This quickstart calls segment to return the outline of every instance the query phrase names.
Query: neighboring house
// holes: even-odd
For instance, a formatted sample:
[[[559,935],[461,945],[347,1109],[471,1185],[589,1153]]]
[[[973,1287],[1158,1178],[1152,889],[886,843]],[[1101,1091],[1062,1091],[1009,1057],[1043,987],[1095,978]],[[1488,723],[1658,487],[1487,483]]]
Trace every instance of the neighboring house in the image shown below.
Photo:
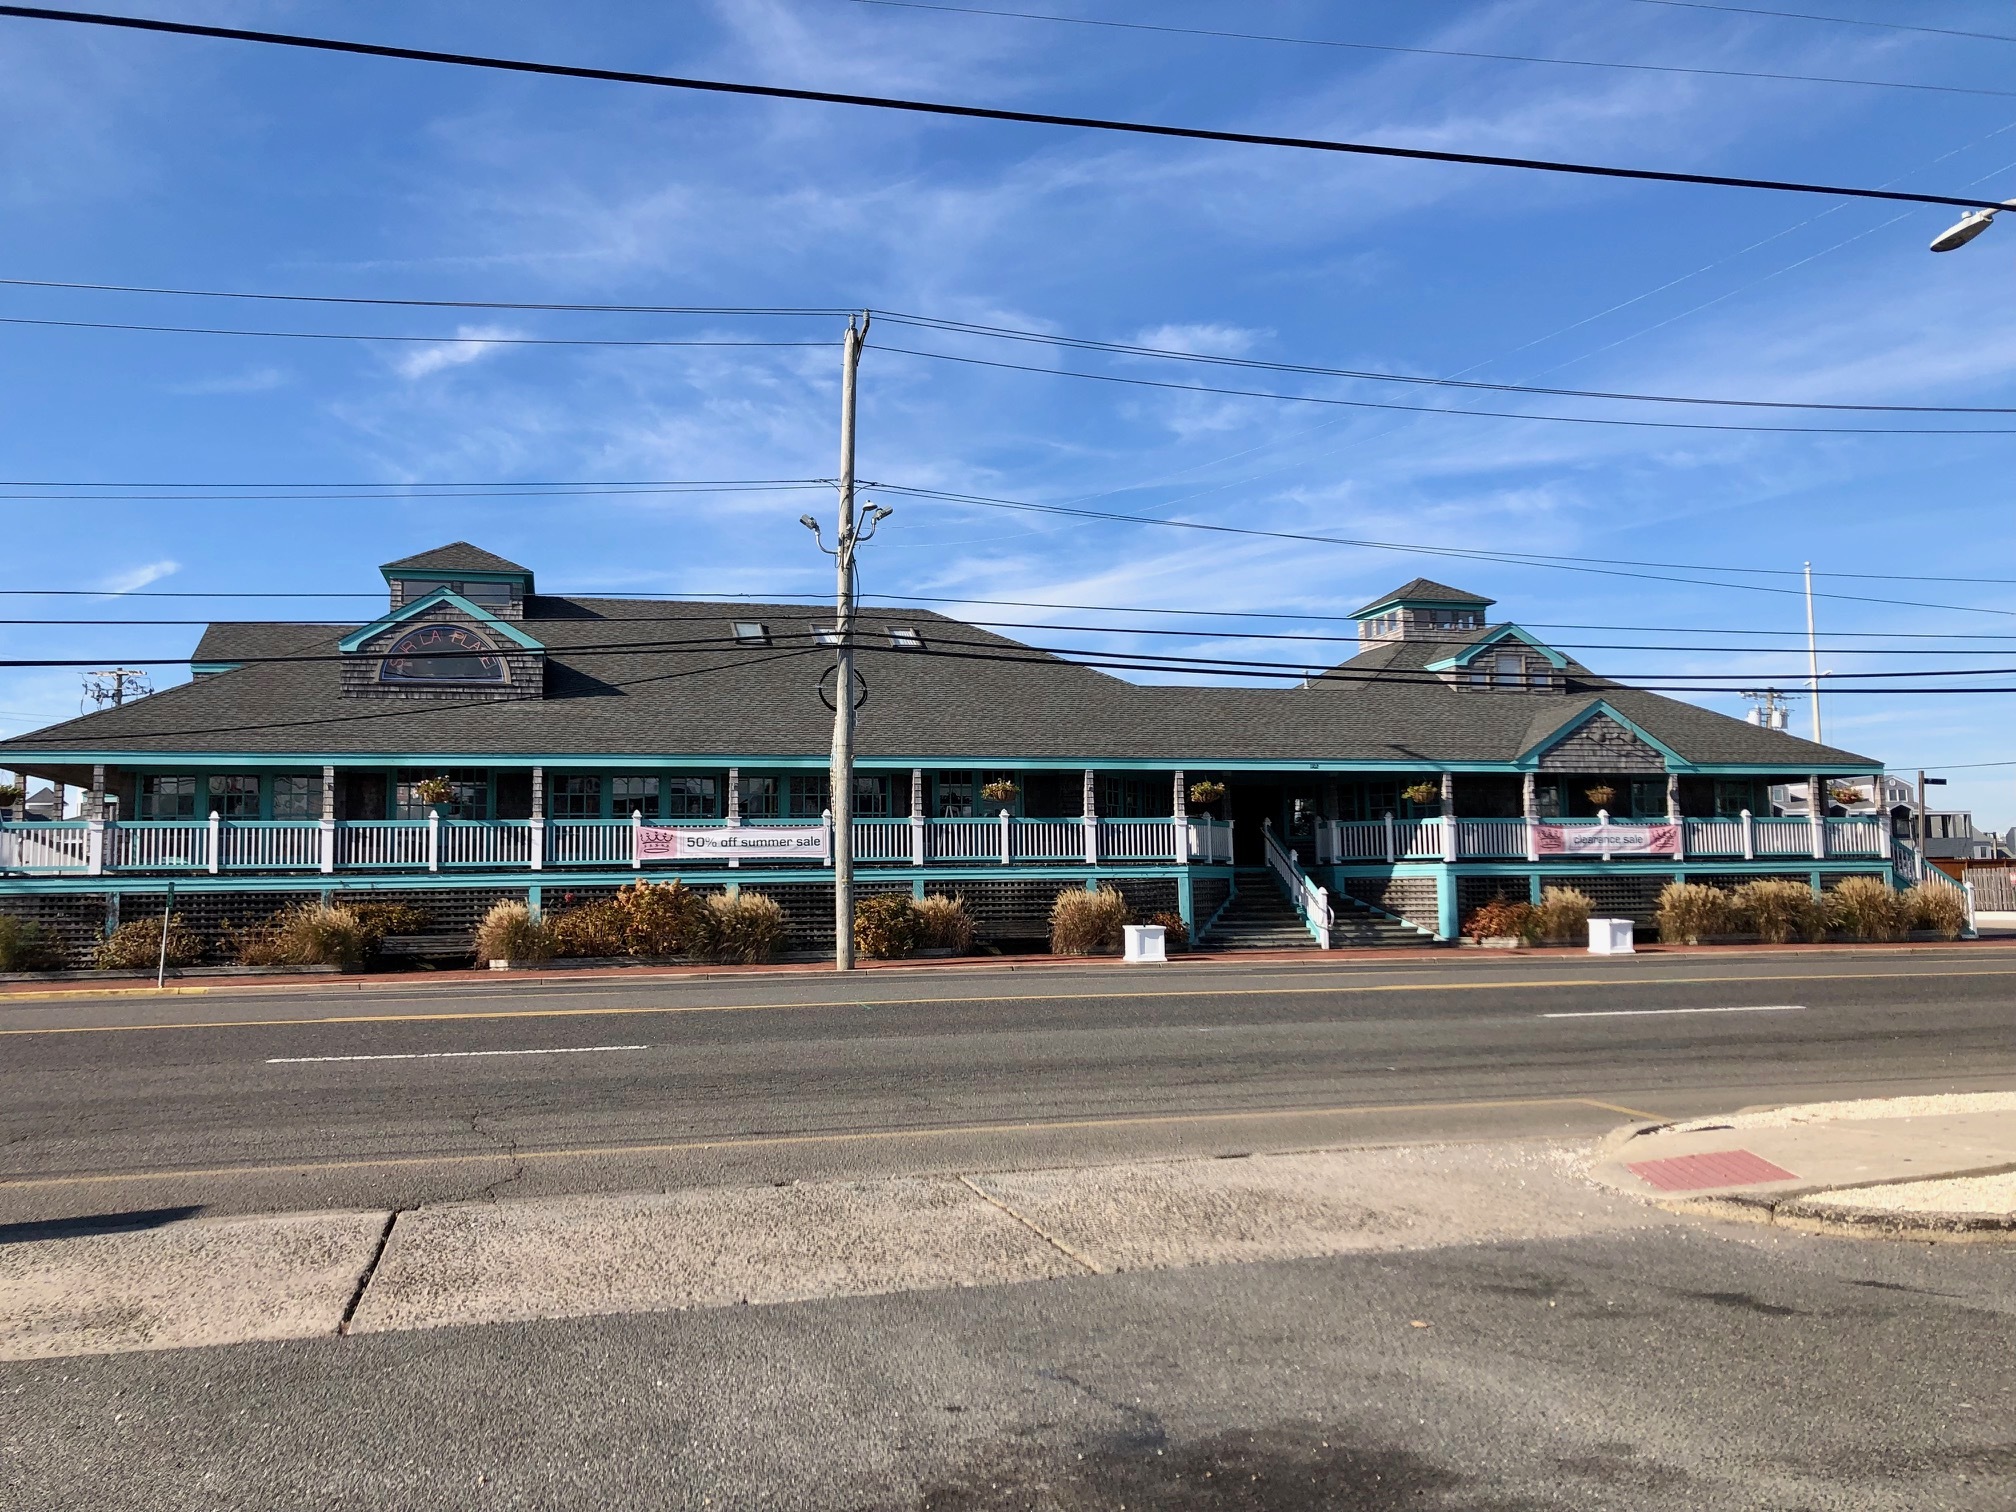
[[[1916,789],[1914,783],[1897,776],[1882,774],[1869,776],[1831,779],[1823,784],[1828,798],[1823,812],[1832,817],[1884,814],[1892,820],[1893,832],[1902,837],[1911,834],[1910,819],[1916,809]],[[1784,816],[1802,816],[1808,813],[1808,800],[1812,785],[1807,779],[1772,785],[1769,796],[1772,813]]]
[[[1204,929],[1238,887],[1266,887],[1269,867],[1318,915],[1328,906],[1384,912],[1447,939],[1470,909],[1500,893],[1529,897],[1557,882],[1584,888],[1603,912],[1646,918],[1667,880],[1891,874],[1892,836],[1875,815],[1811,819],[1773,815],[1772,787],[1872,780],[1880,762],[1609,681],[1516,624],[1489,620],[1490,599],[1419,578],[1359,609],[1357,654],[1298,689],[1137,685],[923,609],[864,610],[854,635],[863,688],[854,810],[862,887],[961,894],[988,935],[1039,937],[1058,888],[1110,880],[1141,913],[1167,907]],[[214,623],[200,639],[192,683],[0,743],[0,762],[83,791],[81,818],[17,831],[0,857],[0,906],[70,923],[156,909],[171,878],[181,907],[249,918],[302,895],[408,895],[463,929],[498,896],[581,901],[641,876],[679,875],[696,887],[754,884],[780,899],[804,942],[831,938],[830,874],[822,857],[832,694],[831,613],[799,606],[541,595],[531,569],[459,543],[385,565],[386,610],[364,624]],[[1188,795],[1208,780],[1227,796],[1199,806]]]
[[[1929,860],[1991,860],[2005,853],[2001,839],[1991,832],[1977,831],[1969,811],[1928,811],[1925,816],[1924,852]]]

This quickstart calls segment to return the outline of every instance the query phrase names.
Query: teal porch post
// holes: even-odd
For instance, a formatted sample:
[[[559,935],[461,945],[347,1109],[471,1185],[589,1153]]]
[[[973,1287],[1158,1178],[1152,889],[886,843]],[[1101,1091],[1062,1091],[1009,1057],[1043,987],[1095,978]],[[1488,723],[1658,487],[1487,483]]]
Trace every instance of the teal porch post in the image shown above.
[[[1445,866],[1436,872],[1438,918],[1437,933],[1442,939],[1451,940],[1458,938],[1460,923],[1458,915],[1456,880],[1451,869]]]
[[[1178,911],[1187,930],[1194,936],[1197,924],[1193,900],[1192,878],[1187,868],[1177,876]]]

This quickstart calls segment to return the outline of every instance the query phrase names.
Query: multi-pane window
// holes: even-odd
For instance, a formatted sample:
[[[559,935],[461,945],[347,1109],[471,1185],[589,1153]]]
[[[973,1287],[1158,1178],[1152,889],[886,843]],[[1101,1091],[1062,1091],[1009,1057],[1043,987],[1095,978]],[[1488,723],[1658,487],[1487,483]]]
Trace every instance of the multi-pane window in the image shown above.
[[[1493,655],[1493,684],[1500,688],[1521,686],[1525,676],[1525,656],[1515,652],[1498,652]]]
[[[1173,787],[1170,779],[1106,774],[1099,777],[1098,810],[1100,816],[1113,818],[1168,817],[1173,809]]]
[[[894,814],[893,797],[894,780],[888,775],[866,775],[856,774],[853,784],[853,815],[858,818],[873,818],[890,817]]]
[[[509,583],[484,581],[467,581],[462,585],[461,592],[463,597],[480,606],[491,609],[509,608],[513,599]]]
[[[975,813],[976,786],[971,771],[939,772],[936,782],[936,816],[942,818],[972,818]]]
[[[780,806],[779,781],[773,776],[744,774],[740,780],[740,813],[744,819],[765,819],[779,817]]]
[[[489,818],[490,798],[489,772],[479,769],[460,769],[447,772],[409,771],[400,773],[394,792],[394,817],[402,819],[426,819],[438,807],[420,798],[416,791],[417,785],[427,779],[445,776],[450,785],[451,797],[447,803],[438,805],[446,818]]]
[[[190,775],[160,775],[143,777],[140,795],[140,818],[154,820],[190,819],[195,817],[197,779]]]
[[[260,779],[255,775],[217,775],[208,776],[208,812],[218,814],[227,819],[256,819],[260,817]]]
[[[611,777],[611,814],[617,818],[627,818],[636,812],[648,820],[658,817],[660,779],[655,776],[631,775]]]
[[[1633,779],[1630,783],[1630,808],[1632,817],[1639,819],[1664,819],[1668,813],[1667,800],[1667,785],[1664,778],[1651,779]]]
[[[319,819],[321,815],[321,781],[319,777],[298,774],[277,776],[271,779],[271,817],[277,820],[300,820]]]
[[[823,772],[789,773],[784,780],[786,792],[786,815],[791,818],[814,819],[820,818],[830,805],[830,783],[828,774]]]
[[[602,817],[601,799],[602,779],[597,775],[567,774],[551,778],[548,799],[548,814],[557,819],[593,819]]]
[[[715,818],[719,816],[718,781],[714,776],[675,776],[666,780],[664,787],[664,817],[690,819]]]

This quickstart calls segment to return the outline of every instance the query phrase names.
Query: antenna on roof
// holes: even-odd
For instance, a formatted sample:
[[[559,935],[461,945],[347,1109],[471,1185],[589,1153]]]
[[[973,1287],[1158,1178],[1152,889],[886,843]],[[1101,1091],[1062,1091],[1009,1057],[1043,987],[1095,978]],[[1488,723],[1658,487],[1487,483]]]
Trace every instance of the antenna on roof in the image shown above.
[[[138,669],[117,667],[89,672],[84,677],[84,697],[80,702],[80,713],[85,703],[91,703],[101,708],[108,704],[116,707],[122,705],[129,696],[135,699],[149,695],[153,690],[145,672]]]

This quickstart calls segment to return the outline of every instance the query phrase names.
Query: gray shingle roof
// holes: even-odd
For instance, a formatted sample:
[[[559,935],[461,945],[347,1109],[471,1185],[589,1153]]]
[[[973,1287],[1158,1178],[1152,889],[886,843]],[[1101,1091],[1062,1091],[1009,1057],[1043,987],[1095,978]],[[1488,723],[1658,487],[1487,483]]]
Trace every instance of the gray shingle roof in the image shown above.
[[[349,627],[254,623],[212,626],[199,647],[200,658],[303,657],[254,663],[0,743],[7,764],[36,751],[454,756],[814,757],[829,748],[831,716],[819,693],[831,654],[810,636],[831,614],[801,605],[688,603],[531,596],[522,627],[549,647],[545,698],[502,702],[384,702],[340,697],[336,646]],[[1476,692],[1447,686],[1422,667],[1448,650],[1446,640],[1380,642],[1303,689],[1136,685],[931,612],[867,613],[857,662],[869,686],[858,729],[864,758],[989,763],[1143,760],[1202,767],[1245,761],[1510,762],[1601,698],[1691,763],[1765,765],[1795,776],[1818,766],[1879,770],[1880,762],[1607,681],[1571,662],[1565,694]],[[759,619],[772,630],[771,646],[735,646],[729,625]],[[898,624],[919,629],[926,651],[891,650],[885,632]]]
[[[450,572],[459,571],[509,572],[531,576],[531,570],[464,541],[459,541],[384,564],[380,572],[411,570]]]
[[[1361,616],[1397,601],[1443,602],[1466,605],[1488,606],[1496,601],[1487,597],[1471,593],[1422,577],[1418,577],[1395,589],[1376,598],[1354,613]]]

